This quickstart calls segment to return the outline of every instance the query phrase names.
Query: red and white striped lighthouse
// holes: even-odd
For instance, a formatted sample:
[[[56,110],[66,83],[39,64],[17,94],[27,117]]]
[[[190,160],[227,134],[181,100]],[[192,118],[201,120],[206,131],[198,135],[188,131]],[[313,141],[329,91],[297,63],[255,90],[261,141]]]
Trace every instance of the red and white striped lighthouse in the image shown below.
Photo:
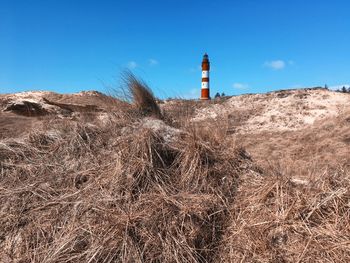
[[[205,53],[203,57],[202,64],[202,77],[201,96],[201,100],[210,100],[209,79],[210,64],[207,53]]]

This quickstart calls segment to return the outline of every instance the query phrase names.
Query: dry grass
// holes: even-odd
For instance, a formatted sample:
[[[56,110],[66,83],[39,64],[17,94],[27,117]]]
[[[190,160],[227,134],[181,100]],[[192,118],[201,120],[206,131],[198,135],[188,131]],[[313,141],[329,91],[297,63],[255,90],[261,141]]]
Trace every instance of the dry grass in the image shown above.
[[[268,169],[271,162],[277,161],[285,164],[289,171],[292,171],[299,176],[309,177],[311,169],[317,169],[321,172],[328,167],[336,168],[345,164],[350,163],[350,149],[348,139],[350,136],[350,111],[347,111],[337,117],[329,118],[322,120],[307,128],[296,131],[277,132],[279,131],[261,132],[238,135],[233,135],[232,139],[238,143],[248,151],[259,165]]]
[[[227,214],[227,210],[234,197],[237,177],[245,170],[250,161],[242,152],[228,149],[223,151],[222,146],[215,141],[205,141],[194,131],[183,132],[180,140],[169,143],[165,143],[163,138],[151,130],[134,127],[126,134],[115,124],[101,128],[69,121],[51,121],[41,130],[33,131],[25,141],[3,140],[0,146],[1,168],[0,200],[3,205],[0,216],[0,230],[2,234],[1,248],[3,261],[30,262],[205,262],[211,261],[216,252],[218,243],[223,233],[223,221]]]
[[[0,143],[0,257],[0,262],[256,262],[350,262],[350,173],[344,153],[346,148],[333,152],[338,161],[325,165],[330,155],[326,155],[325,151],[332,148],[331,143],[337,141],[341,147],[347,144],[348,116],[342,116],[330,122],[317,124],[325,130],[312,140],[312,135],[305,132],[294,142],[304,149],[299,155],[294,147],[287,158],[272,161],[274,152],[270,151],[271,143],[287,145],[279,139],[267,141],[272,138],[261,134],[251,138],[229,135],[230,121],[223,119],[215,122],[196,125],[190,124],[191,102],[183,109],[161,112],[150,90],[132,75],[128,75],[127,81],[136,107],[119,103],[110,108],[103,122],[96,117],[82,114],[74,118],[46,118],[26,135],[19,138],[1,138]],[[319,157],[305,160],[305,173],[296,170],[308,150],[310,154],[318,153]],[[248,153],[240,145],[246,145],[262,166],[258,167]],[[168,126],[158,118],[163,118],[180,129]],[[329,130],[340,131],[344,134],[338,137]],[[320,147],[315,147],[315,141],[321,141]],[[328,133],[332,141],[327,141],[326,132]],[[300,158],[292,161],[292,156]],[[143,118],[150,115],[156,118]]]
[[[350,262],[350,194],[349,190],[350,184],[350,170],[345,167],[334,170],[315,171],[309,179],[299,180],[287,176],[283,171],[284,164],[277,170],[272,170],[268,176],[262,177],[249,177],[241,181],[236,199],[231,209],[231,217],[228,229],[222,244],[221,258],[222,262]]]
[[[145,82],[137,78],[133,73],[129,71],[125,71],[122,76],[123,79],[127,88],[126,97],[129,97],[129,93],[131,95],[133,103],[143,116],[152,116],[158,118],[162,118],[161,111],[157,103],[152,91]]]

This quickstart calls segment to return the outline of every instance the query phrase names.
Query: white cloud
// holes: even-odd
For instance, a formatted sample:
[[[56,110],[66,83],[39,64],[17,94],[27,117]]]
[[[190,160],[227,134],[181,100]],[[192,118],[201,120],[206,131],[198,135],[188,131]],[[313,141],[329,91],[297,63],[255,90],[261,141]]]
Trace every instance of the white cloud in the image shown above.
[[[159,62],[155,59],[149,59],[148,62],[149,62],[149,66],[155,66],[159,64]]]
[[[249,85],[248,84],[238,83],[234,83],[232,86],[233,88],[238,89],[248,89],[249,87]]]
[[[350,84],[341,84],[343,85],[339,85],[331,86],[328,88],[331,90],[340,90],[344,87],[348,89],[349,87],[350,89]]]
[[[272,61],[266,61],[264,64],[264,66],[270,68],[274,70],[280,70],[284,68],[285,68],[286,64],[283,60],[274,60]],[[291,64],[290,62],[289,64]]]
[[[135,61],[129,61],[127,65],[128,68],[131,69],[135,69],[138,65]]]

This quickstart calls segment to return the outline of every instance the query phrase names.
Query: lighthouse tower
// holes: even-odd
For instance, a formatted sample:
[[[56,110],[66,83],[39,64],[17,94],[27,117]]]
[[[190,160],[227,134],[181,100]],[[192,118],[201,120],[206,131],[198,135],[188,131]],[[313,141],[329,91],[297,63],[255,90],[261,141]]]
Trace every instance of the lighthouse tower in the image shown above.
[[[208,55],[205,53],[203,57],[202,64],[202,77],[201,96],[201,100],[208,100],[210,99],[209,80],[210,62],[209,61]]]

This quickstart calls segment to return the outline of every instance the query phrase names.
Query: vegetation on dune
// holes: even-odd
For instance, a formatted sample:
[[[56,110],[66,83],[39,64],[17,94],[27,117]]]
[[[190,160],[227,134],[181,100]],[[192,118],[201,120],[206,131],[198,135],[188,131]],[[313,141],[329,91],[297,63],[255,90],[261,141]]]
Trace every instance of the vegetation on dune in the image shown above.
[[[127,93],[126,97],[131,97],[132,101],[137,108],[143,115],[148,116],[152,116],[158,118],[162,118],[161,111],[157,103],[152,91],[145,82],[137,78],[133,73],[129,71],[125,71],[122,76],[125,83],[127,89]]]
[[[42,119],[42,126],[37,126],[22,138],[0,138],[0,246],[0,262],[350,262],[350,171],[346,163],[340,161],[327,168],[319,157],[309,170],[309,177],[295,178],[296,168],[288,161],[283,159],[275,163],[271,160],[270,166],[258,166],[248,153],[241,147],[242,143],[229,136],[227,123],[221,122],[191,123],[189,115],[193,114],[193,102],[183,103],[184,108],[168,107],[162,113],[149,87],[128,72],[125,76],[129,94],[133,99],[131,105],[106,99],[108,111],[103,113],[104,120],[99,119],[100,110],[92,116],[82,114],[74,118],[56,118],[52,115]],[[341,130],[346,132],[347,118],[342,118]]]
[[[35,131],[22,143],[9,140],[3,141],[0,147],[1,165],[1,190],[0,199],[3,205],[0,217],[0,223],[3,239],[1,243],[2,259],[26,262],[109,262],[209,262],[213,258],[224,229],[224,219],[227,215],[229,206],[233,199],[239,174],[245,169],[241,166],[250,162],[241,151],[232,149],[222,150],[222,145],[212,141],[204,141],[196,131],[184,131],[176,141],[166,142],[162,136],[150,130],[139,127],[131,127],[125,134],[120,130],[121,125],[131,125],[136,123],[123,123],[117,119],[109,126],[102,128],[73,122],[49,121],[43,131]]]
[[[230,219],[220,253],[221,262],[348,262],[350,258],[350,211],[349,207],[350,197],[350,172],[348,167],[341,167],[337,169],[315,170],[308,179],[299,179],[288,176],[286,164],[281,164],[282,166],[272,167],[268,175],[251,177],[241,181],[236,198],[230,209]]]

